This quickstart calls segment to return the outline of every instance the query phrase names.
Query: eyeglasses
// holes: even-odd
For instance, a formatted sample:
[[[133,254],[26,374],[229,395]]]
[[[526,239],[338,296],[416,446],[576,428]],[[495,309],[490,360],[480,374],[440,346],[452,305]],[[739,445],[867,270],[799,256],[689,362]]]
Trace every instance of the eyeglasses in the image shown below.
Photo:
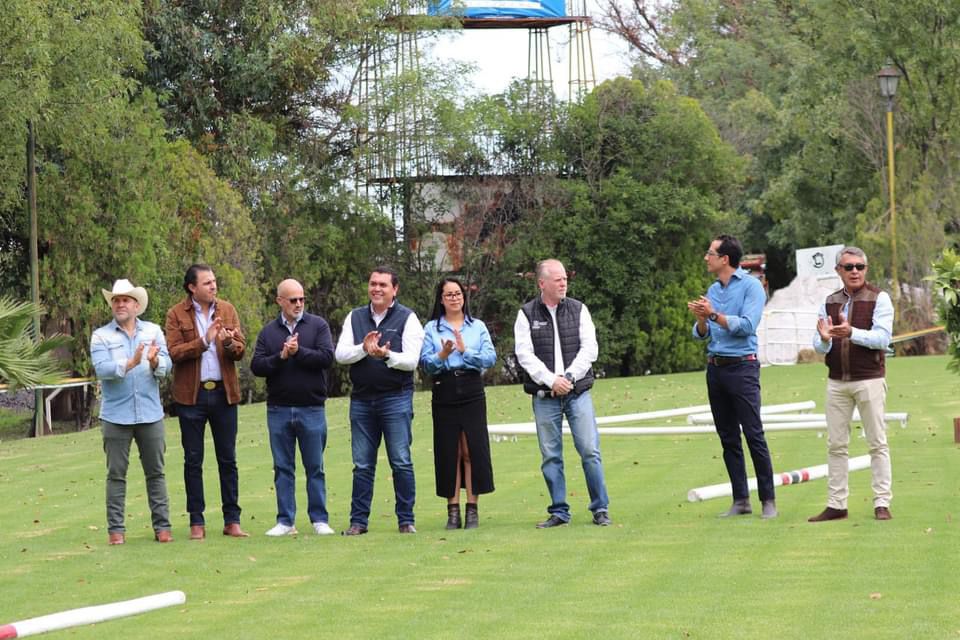
[[[450,300],[454,300],[462,298],[463,294],[460,292],[454,292],[450,293],[444,293],[443,298]]]
[[[864,271],[868,266],[864,263],[849,263],[840,265],[845,271],[849,272],[855,269],[858,271]]]
[[[285,299],[290,303],[293,304],[305,303],[305,297],[290,297]]]
[[[711,249],[705,252],[705,255],[715,257],[719,257],[722,255],[717,252]]]

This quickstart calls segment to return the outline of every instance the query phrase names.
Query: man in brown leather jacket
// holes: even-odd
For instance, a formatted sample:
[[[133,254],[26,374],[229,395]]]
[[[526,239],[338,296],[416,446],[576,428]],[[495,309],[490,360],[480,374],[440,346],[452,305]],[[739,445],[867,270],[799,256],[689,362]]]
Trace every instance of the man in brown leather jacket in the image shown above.
[[[238,503],[238,474],[236,461],[237,407],[240,400],[240,389],[236,364],[244,355],[245,341],[236,310],[229,302],[217,298],[217,281],[210,266],[195,263],[187,271],[184,278],[185,299],[171,307],[166,314],[165,334],[174,369],[173,395],[179,420],[184,457],[184,478],[190,524],[190,540],[203,540],[205,536],[203,470],[205,425],[209,421],[218,465],[224,525],[223,534],[234,537],[249,536],[239,527],[241,508]]]

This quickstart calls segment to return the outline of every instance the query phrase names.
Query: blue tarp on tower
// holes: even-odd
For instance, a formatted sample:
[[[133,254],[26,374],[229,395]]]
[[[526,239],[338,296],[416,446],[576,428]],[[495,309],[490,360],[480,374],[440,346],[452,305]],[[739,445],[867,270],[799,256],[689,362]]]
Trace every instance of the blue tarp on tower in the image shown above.
[[[566,15],[565,8],[565,0],[430,0],[428,8],[428,14],[438,16],[462,16],[468,18],[529,18],[562,17]]]

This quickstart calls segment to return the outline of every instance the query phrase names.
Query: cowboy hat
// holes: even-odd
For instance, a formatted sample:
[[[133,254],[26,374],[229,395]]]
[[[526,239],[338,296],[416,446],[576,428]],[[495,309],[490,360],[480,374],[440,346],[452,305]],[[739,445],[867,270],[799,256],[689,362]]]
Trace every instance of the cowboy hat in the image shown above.
[[[112,304],[112,299],[116,296],[121,295],[130,297],[136,300],[139,304],[139,309],[136,315],[139,316],[146,310],[148,302],[148,295],[146,291],[143,287],[134,287],[130,281],[126,279],[119,279],[114,282],[112,291],[104,289],[101,290],[108,304]]]

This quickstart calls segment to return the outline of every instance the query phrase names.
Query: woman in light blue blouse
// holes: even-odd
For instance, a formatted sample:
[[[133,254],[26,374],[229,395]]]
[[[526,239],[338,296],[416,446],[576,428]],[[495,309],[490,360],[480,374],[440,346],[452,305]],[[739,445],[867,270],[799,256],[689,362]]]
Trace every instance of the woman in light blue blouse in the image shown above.
[[[478,495],[494,491],[482,372],[496,362],[496,354],[489,332],[483,322],[470,316],[464,288],[457,279],[447,277],[437,285],[433,310],[425,328],[425,336],[420,359],[421,368],[433,378],[432,408],[436,486],[437,495],[446,498],[448,503],[447,529],[457,529],[461,527],[460,498],[461,487],[468,494],[463,528],[470,529],[479,526]]]

